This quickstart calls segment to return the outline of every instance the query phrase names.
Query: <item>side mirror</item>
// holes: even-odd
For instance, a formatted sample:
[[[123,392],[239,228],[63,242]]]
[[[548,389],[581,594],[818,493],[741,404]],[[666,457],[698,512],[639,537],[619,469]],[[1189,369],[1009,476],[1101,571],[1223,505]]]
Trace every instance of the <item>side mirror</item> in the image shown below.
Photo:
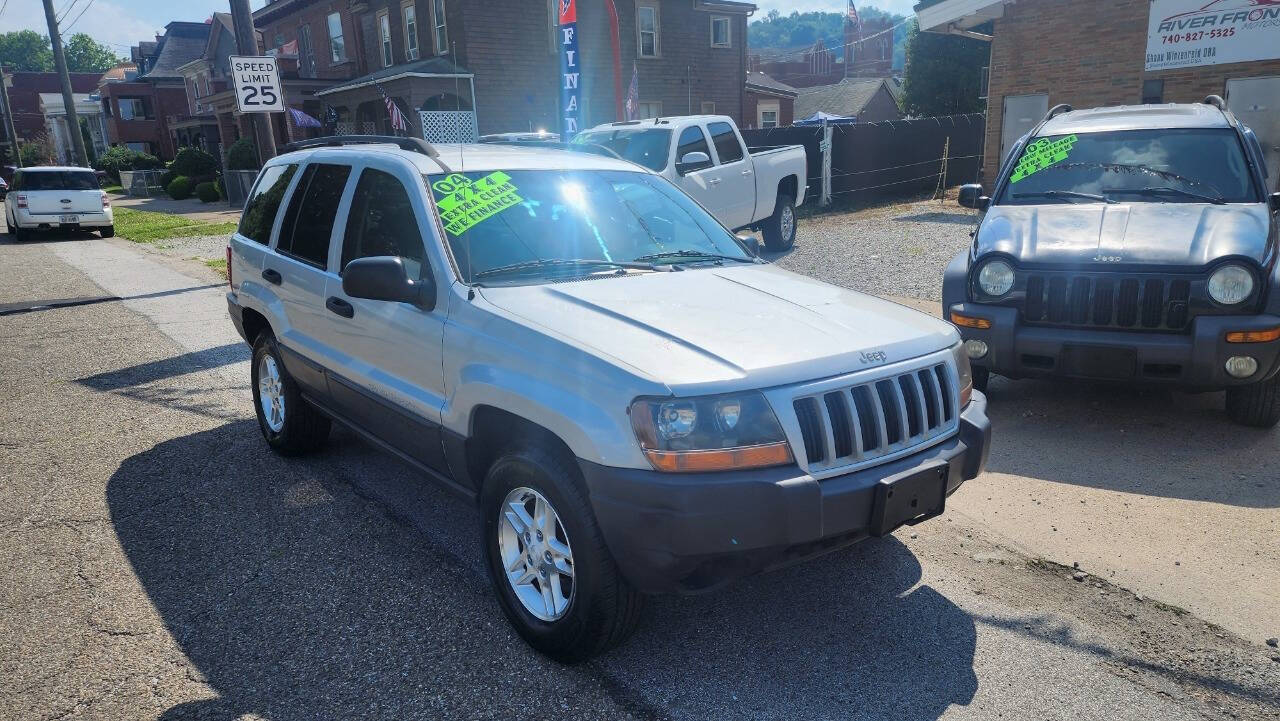
[[[348,297],[382,301],[408,303],[428,311],[433,310],[436,303],[436,288],[434,280],[430,275],[420,281],[410,279],[402,258],[389,256],[373,256],[351,261],[342,272],[342,288]]]
[[[762,250],[759,239],[753,234],[742,233],[736,236],[739,241],[745,246],[750,254],[754,257],[760,257]]]
[[[982,194],[984,188],[979,184],[967,184],[962,186],[959,191],[958,204],[963,207],[981,210],[986,210],[990,204],[990,198]]]
[[[686,154],[676,163],[676,171],[681,175],[685,175],[711,166],[712,162],[708,154],[700,151],[694,151]]]
[[[1280,212],[1280,192],[1273,193],[1269,196],[1268,201],[1269,206],[1272,212]]]

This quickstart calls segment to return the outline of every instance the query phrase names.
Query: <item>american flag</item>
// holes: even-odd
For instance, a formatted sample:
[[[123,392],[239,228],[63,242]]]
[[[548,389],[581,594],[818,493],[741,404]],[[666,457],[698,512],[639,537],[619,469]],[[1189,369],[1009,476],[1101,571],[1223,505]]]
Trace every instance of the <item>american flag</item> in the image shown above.
[[[848,11],[847,11],[849,20],[855,29],[861,31],[861,22],[854,3],[854,0],[848,0]]]
[[[391,122],[392,129],[394,130],[407,132],[408,128],[407,121],[392,97],[387,94],[380,84],[375,84],[384,99]]]
[[[637,119],[639,98],[639,90],[638,69],[633,61],[633,73],[630,85],[626,96],[625,105],[626,120],[628,121]]]

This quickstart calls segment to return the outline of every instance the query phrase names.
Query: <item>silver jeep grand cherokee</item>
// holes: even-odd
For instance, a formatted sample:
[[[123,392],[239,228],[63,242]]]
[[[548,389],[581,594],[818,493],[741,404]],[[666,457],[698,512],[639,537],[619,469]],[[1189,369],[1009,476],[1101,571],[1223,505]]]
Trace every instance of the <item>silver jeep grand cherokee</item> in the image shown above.
[[[626,161],[562,150],[490,145],[436,149],[416,139],[323,138],[290,147],[262,169],[229,250],[231,318],[253,348],[252,385],[261,432],[280,453],[300,453],[320,446],[335,419],[479,506],[484,553],[501,607],[519,633],[535,648],[564,662],[585,659],[620,642],[635,625],[643,593],[702,591],[747,574],[822,553],[941,514],[948,494],[982,471],[991,429],[954,327],[924,314],[772,267],[667,180]]]

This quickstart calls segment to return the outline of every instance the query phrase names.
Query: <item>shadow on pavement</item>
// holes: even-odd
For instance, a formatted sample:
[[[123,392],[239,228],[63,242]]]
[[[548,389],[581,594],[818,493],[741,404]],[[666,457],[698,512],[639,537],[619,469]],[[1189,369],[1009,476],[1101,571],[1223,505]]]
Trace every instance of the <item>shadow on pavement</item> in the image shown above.
[[[99,391],[116,391],[149,383],[249,360],[251,350],[243,343],[233,343],[225,345],[187,353],[77,379],[77,383]]]
[[[979,218],[974,212],[944,211],[935,211],[896,216],[892,220],[896,222],[919,222],[944,223],[973,226],[977,226]]]
[[[1280,508],[1280,486],[1274,464],[1280,429],[1262,430],[1234,425],[1225,415],[1223,393],[1192,394],[1163,389],[1069,381],[1012,380],[992,377],[988,393],[988,412],[996,432],[987,471],[1129,493],[1220,503],[1252,508]]]
[[[168,441],[124,461],[108,482],[107,497],[114,530],[138,577],[177,644],[219,698],[175,705],[162,718],[232,719],[251,712],[271,719],[513,717],[556,708],[559,715],[591,718],[746,716],[816,718],[872,716],[892,707],[897,718],[935,719],[952,703],[968,704],[976,692],[974,621],[928,586],[917,587],[921,566],[907,548],[891,538],[745,582],[713,595],[691,598],[659,597],[631,643],[588,665],[566,669],[534,654],[508,629],[481,569],[471,508],[341,431],[328,451],[309,459],[281,460],[266,450],[253,421],[245,420]],[[521,711],[503,709],[512,699]]]

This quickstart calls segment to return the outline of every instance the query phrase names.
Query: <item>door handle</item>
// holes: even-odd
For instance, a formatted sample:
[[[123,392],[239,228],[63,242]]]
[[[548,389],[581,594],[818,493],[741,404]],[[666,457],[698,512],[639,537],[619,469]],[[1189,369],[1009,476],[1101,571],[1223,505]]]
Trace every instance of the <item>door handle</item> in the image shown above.
[[[326,301],[326,307],[329,311],[346,318],[352,318],[354,315],[354,307],[348,302],[337,297],[331,296]]]
[[[273,269],[266,269],[262,271],[261,275],[263,279],[273,284],[278,285],[282,284],[282,275],[277,271]]]
[[[717,178],[713,178],[708,180],[708,184],[711,185],[717,185],[721,183],[721,179]]]
[[[753,170],[747,169],[749,170],[743,170],[741,174],[744,176],[749,176],[753,174]]]

